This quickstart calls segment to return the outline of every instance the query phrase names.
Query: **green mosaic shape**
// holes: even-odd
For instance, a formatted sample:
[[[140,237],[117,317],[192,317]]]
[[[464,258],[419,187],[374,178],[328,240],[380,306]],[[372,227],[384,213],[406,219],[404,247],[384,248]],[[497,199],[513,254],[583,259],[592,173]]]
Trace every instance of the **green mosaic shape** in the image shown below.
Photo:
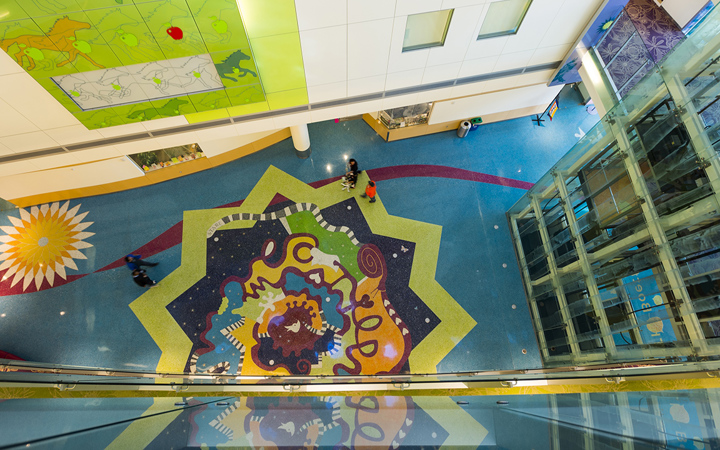
[[[104,40],[123,65],[131,65],[166,59],[164,54],[135,6],[131,4],[126,6],[93,10],[86,12],[87,17],[91,20],[95,27],[101,34]]]
[[[203,39],[198,30],[193,17],[184,0],[162,0],[157,2],[145,3],[136,3],[136,7],[140,13],[163,53],[165,59],[170,59],[207,53]],[[182,31],[181,39],[174,39],[169,33],[178,29]]]
[[[151,102],[154,106],[158,114],[157,116],[149,117],[148,121],[156,118],[169,117],[180,115],[196,113],[197,112],[192,102],[187,95],[161,100],[151,100]]]
[[[231,105],[224,89],[219,91],[215,91],[190,95],[188,97],[195,108],[197,112],[202,112],[216,109],[225,108]]]
[[[107,108],[103,109],[90,111],[78,112],[73,113],[74,117],[89,129],[93,129],[106,128],[112,126],[121,125],[125,123],[116,113],[112,108]]]
[[[79,5],[76,0],[24,0],[18,2],[29,16],[34,18],[44,16],[62,14],[62,15],[80,11],[82,9]]]
[[[258,71],[249,48],[212,53],[211,56],[224,87],[238,87],[258,83],[259,81]]]
[[[210,121],[224,118],[229,117],[227,109],[218,109],[216,110],[211,110],[197,113],[193,114],[189,114],[185,116],[185,117],[189,124]]]
[[[29,18],[28,14],[25,11],[15,0],[4,0],[2,3],[2,13],[1,11],[2,17],[0,17],[0,22],[16,21],[19,20]]]
[[[77,71],[67,58],[67,53],[60,51],[49,38],[45,37],[43,30],[30,18],[13,22],[6,22],[0,23],[0,46],[6,52],[33,77],[38,78],[76,73]]]
[[[114,110],[124,123],[135,123],[149,120],[152,118],[159,118],[159,114],[152,103],[153,102],[148,101],[146,102],[142,102],[129,105],[121,105],[108,108]]]
[[[265,96],[262,91],[260,84],[250,85],[250,86],[235,88],[230,88],[225,90],[232,106],[238,106],[265,101]]]
[[[78,72],[83,72],[119,66],[123,65],[96,29],[90,19],[82,12],[76,12],[62,16],[56,15],[33,19],[42,30],[57,29],[60,24],[73,24],[68,29],[73,30],[78,27],[72,34],[65,32],[61,34],[64,38],[57,40],[58,48],[66,54],[72,64]]]
[[[248,48],[249,44],[239,11],[235,0],[186,0],[207,48],[211,52]]]

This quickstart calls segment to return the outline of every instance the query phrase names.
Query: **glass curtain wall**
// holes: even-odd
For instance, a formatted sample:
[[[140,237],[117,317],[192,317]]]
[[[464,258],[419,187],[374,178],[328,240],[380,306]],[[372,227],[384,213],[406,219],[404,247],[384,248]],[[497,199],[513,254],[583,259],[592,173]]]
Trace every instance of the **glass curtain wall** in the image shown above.
[[[720,10],[717,6],[694,32],[661,61],[507,213],[538,340],[546,368],[564,365],[648,360],[677,361],[719,359],[720,348],[720,166],[718,162],[720,115]]]

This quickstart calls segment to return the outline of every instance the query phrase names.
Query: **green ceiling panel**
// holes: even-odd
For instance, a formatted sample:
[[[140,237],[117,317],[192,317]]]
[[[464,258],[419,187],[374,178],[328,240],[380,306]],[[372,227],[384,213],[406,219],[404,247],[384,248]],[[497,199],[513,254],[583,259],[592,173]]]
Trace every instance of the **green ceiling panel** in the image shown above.
[[[308,104],[308,98],[307,89],[303,88],[287,91],[267,94],[267,100],[269,105],[272,110],[286,108]]]
[[[188,96],[183,96],[160,100],[152,100],[151,102],[154,106],[159,117],[168,117],[180,115],[196,113],[197,111]],[[146,120],[151,120],[158,117],[152,116],[146,116]]]
[[[208,53],[202,37],[196,26],[195,21],[185,1],[181,0],[164,0],[159,2],[143,3],[135,3],[137,8],[162,51],[166,59],[170,59]]]
[[[229,51],[224,51],[211,54],[217,72],[220,77],[222,82],[225,87],[238,87],[257,83],[259,80],[256,66],[252,58],[250,48],[245,48]]]
[[[40,17],[33,19],[41,30],[58,30],[54,35],[61,38],[56,41],[58,48],[67,54],[70,61],[78,72],[83,72],[120,66],[122,64],[86,15],[82,12],[74,12],[62,16],[56,15]]]
[[[140,13],[133,4],[125,6],[92,10],[86,12],[88,17],[100,32],[104,40],[112,49],[123,65],[129,65],[166,59],[164,54],[147,27]]]
[[[64,14],[81,11],[82,9],[76,0],[44,0],[19,0],[18,2],[29,16],[34,18],[51,15]]]
[[[299,34],[286,34],[255,39],[250,39],[259,72],[266,93],[286,91],[306,87],[303,61],[300,43]]]
[[[230,101],[227,96],[225,90],[221,90],[219,91],[215,91],[204,93],[190,95],[188,96],[196,110],[196,111],[201,112],[223,108],[230,106]]]
[[[216,110],[201,112],[193,114],[189,114],[185,116],[188,123],[196,123],[214,120],[220,119],[224,118],[229,117],[227,109],[218,109]]]
[[[241,11],[235,0],[0,0],[0,46],[80,121],[90,129],[119,125],[184,114],[190,123],[307,104],[307,95],[294,0],[240,0]]]
[[[262,112],[269,111],[269,107],[267,101],[262,101],[264,102],[251,103],[243,105],[229,107],[227,110],[230,116],[240,116],[244,115],[257,113]]]
[[[236,106],[265,101],[265,97],[260,84],[257,84],[248,86],[224,89],[232,105]]]
[[[61,32],[59,28],[65,28],[70,24],[68,20],[48,29],[48,37],[31,18],[12,22],[0,22],[0,36],[2,48],[11,56],[33,77],[40,78],[73,73],[77,72],[67,57],[68,53],[61,51],[58,45],[64,48],[71,48],[71,43],[68,39],[57,37]],[[69,33],[66,30],[61,33]]]
[[[27,18],[29,17],[25,11],[16,0],[3,0],[0,4],[0,22],[9,21],[14,21]]]
[[[196,24],[202,35],[209,52],[248,48],[249,44],[238,8],[235,0],[186,0],[195,19]]]
[[[251,40],[255,38],[298,32],[297,20],[294,0],[239,0],[241,10],[247,29],[247,33]]]
[[[89,129],[93,129],[104,128],[123,124],[125,123],[116,113],[112,108],[103,109],[92,111],[76,112],[72,114],[84,125]]]

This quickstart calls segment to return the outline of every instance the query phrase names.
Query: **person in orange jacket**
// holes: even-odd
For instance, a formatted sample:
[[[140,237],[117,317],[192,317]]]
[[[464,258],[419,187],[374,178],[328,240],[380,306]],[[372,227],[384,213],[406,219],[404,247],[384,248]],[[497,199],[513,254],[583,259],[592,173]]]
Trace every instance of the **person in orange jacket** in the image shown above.
[[[364,198],[369,197],[370,199],[370,203],[372,203],[376,201],[376,190],[375,183],[372,181],[368,181],[365,191],[366,192],[360,195]]]

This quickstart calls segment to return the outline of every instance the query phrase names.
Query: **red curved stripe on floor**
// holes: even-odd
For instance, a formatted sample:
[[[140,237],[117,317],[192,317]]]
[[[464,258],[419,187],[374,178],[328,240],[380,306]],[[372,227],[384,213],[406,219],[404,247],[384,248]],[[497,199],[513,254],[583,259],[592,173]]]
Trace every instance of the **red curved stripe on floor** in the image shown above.
[[[433,177],[465,180],[511,187],[528,190],[532,187],[533,183],[471,171],[464,169],[435,165],[399,165],[368,170],[368,175],[375,181],[382,181],[401,178],[414,177]],[[182,242],[182,220],[148,243],[129,253],[140,254],[144,258],[148,258]],[[315,189],[340,180],[340,176],[307,183]],[[123,257],[95,271],[99,272],[120,267],[125,264]],[[219,206],[215,208],[238,207],[245,201],[240,200]],[[271,205],[285,200],[283,196],[277,195],[272,200]]]

